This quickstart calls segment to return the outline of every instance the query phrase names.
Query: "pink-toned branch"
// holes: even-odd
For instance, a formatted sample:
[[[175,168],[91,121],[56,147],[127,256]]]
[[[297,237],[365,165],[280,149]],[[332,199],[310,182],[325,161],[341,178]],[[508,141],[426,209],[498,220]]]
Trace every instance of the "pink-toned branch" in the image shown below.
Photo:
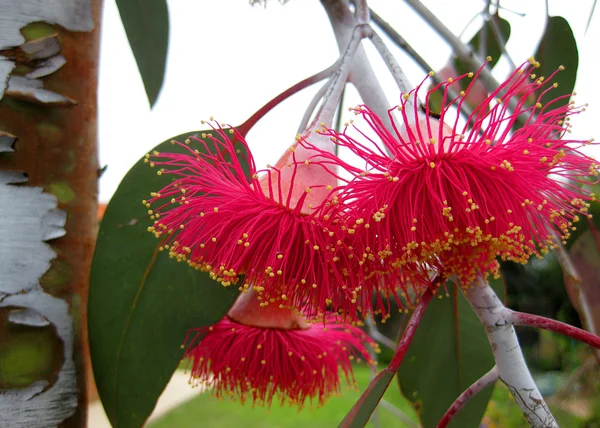
[[[433,296],[431,289],[428,289],[424,294],[413,312],[402,335],[401,339],[396,348],[395,353],[389,365],[374,377],[367,388],[340,424],[338,428],[346,428],[351,426],[359,411],[365,404],[366,400],[370,397],[374,390],[376,385],[380,395],[377,403],[382,397],[398,369],[403,359],[414,336],[422,318]],[[381,378],[386,378],[386,383],[384,388],[380,388],[379,382]],[[377,404],[375,404],[371,412],[376,408]]]
[[[389,365],[384,371],[390,371],[397,372],[407,351],[409,346],[413,339],[422,318],[433,296],[431,289],[428,289],[423,295],[411,316],[403,333],[400,341],[397,346],[393,357]]]
[[[470,399],[482,391],[487,387],[499,379],[497,368],[495,365],[494,367],[466,389],[454,402],[449,408],[440,421],[437,428],[445,428],[452,420]]]
[[[541,316],[514,311],[511,310],[510,319],[514,325],[521,326],[535,327],[555,332],[572,338],[589,345],[597,349],[600,349],[600,337],[597,336],[589,332],[562,322]]]
[[[338,68],[339,64],[337,62],[326,69],[325,69],[297,83],[279,94],[268,102],[241,125],[237,127],[238,131],[246,136],[249,131],[261,118],[286,99],[304,89],[332,75]]]
[[[370,20],[370,11],[366,0],[354,0],[355,8],[355,12],[356,20],[358,24],[369,24]]]

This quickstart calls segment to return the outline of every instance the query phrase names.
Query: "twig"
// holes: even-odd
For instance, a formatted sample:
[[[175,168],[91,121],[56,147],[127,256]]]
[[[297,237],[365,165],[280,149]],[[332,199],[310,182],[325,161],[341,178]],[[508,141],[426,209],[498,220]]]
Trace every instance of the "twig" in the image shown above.
[[[337,62],[326,69],[325,69],[297,83],[279,94],[263,106],[241,125],[237,127],[238,131],[244,135],[246,135],[251,128],[265,115],[276,106],[291,96],[315,83],[320,81],[329,76],[331,76],[338,66]]]
[[[442,38],[448,42],[457,56],[475,70],[479,69],[485,62],[483,59],[477,58],[476,54],[449,29],[424,5],[418,0],[405,0],[405,2],[411,6]],[[480,77],[486,86],[489,92],[493,92],[498,88],[499,84],[491,74],[488,68],[485,67],[481,70]]]
[[[600,349],[600,337],[593,334],[587,331],[559,321],[537,315],[514,311],[510,311],[508,319],[510,321],[515,325],[520,326],[535,327],[555,332],[587,344],[597,349]]]
[[[594,12],[596,7],[597,0],[594,0],[586,25],[585,32],[584,30],[584,35],[587,35]]]
[[[415,51],[409,43],[386,21],[374,11],[371,8],[370,12],[372,19],[377,25],[386,35],[412,58],[422,69],[426,73],[433,70],[431,66],[421,57],[419,53]],[[441,80],[437,79],[436,83],[441,83]]]
[[[390,403],[385,399],[381,399],[378,405],[387,410],[400,420],[409,428],[419,428],[419,426],[409,417],[397,407]]]
[[[492,349],[496,362],[499,378],[506,384],[520,409],[531,426],[535,428],[557,428],[558,425],[537,387],[525,362],[514,328],[510,310],[505,307],[488,283],[480,279],[469,286],[468,290],[463,293],[483,325]]]
[[[327,88],[323,97],[323,102],[315,117],[314,123],[319,125],[322,121],[329,126],[333,126],[333,121],[339,100],[352,66],[354,56],[358,49],[361,41],[364,37],[363,26],[356,26],[353,30],[345,50],[338,60],[338,68],[334,74],[326,84]]]
[[[392,340],[383,334],[378,330],[374,321],[371,315],[366,317],[365,322],[369,331],[369,336],[377,342],[387,347],[392,350],[396,349],[397,344]]]
[[[298,127],[297,133],[300,134],[304,133],[307,129],[311,118],[319,103],[323,98],[328,88],[329,81],[328,83],[322,86],[314,95],[306,109]]]
[[[399,89],[400,89],[401,94],[408,94],[412,89],[408,80],[392,53],[389,50],[379,35],[375,32],[373,28],[369,26],[370,31],[369,38],[386,64]],[[409,97],[406,101],[405,107],[408,111],[412,111],[413,107],[413,103],[412,98]],[[410,120],[415,120],[411,115]]]
[[[411,6],[442,38],[448,42],[456,55],[470,67],[474,70],[480,70],[479,77],[484,84],[489,92],[493,92],[499,87],[499,83],[492,75],[488,66],[483,66],[485,61],[481,59],[449,29],[424,5],[418,0],[405,0],[405,2]],[[517,111],[517,99],[511,97],[508,104],[509,108],[513,111]]]
[[[445,428],[452,420],[456,415],[470,399],[482,391],[497,380],[499,377],[496,365],[495,366],[471,385],[457,398],[444,415],[436,428]]]
[[[370,13],[368,5],[366,0],[354,0],[355,10],[355,17],[358,24],[370,24]]]
[[[342,120],[344,104],[346,91],[346,86],[345,86],[340,97],[337,113],[336,119],[335,126],[336,131],[341,132]],[[334,154],[339,157],[339,145],[336,144],[334,148]]]
[[[376,11],[371,10],[371,16],[373,20],[389,38],[411,57],[422,69],[426,74],[433,70],[433,69],[396,30],[392,27],[375,12]],[[472,110],[467,103],[461,103],[461,112],[467,117],[471,116]],[[448,93],[452,99],[457,98],[458,94],[452,88],[448,88]],[[436,73],[431,78],[436,85],[443,83]],[[443,90],[441,87],[437,90],[443,95]]]

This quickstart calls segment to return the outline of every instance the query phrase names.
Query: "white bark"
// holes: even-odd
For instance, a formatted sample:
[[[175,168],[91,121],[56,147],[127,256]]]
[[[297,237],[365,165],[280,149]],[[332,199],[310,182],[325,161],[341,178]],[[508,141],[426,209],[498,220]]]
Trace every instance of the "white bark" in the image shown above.
[[[7,319],[7,323],[39,327],[52,325],[62,343],[64,352],[61,367],[53,384],[40,380],[26,387],[0,390],[0,427],[42,428],[56,426],[75,413],[78,404],[76,371],[73,360],[73,343],[72,320],[67,302],[45,293],[39,282],[41,277],[49,268],[56,253],[44,242],[64,235],[65,213],[57,209],[56,198],[37,187],[14,185],[27,181],[25,174],[0,170],[0,300],[0,308],[13,307]],[[60,54],[59,38],[53,36],[26,43],[21,31],[28,23],[41,22],[58,25],[70,31],[91,31],[94,25],[92,17],[92,0],[0,0],[0,50],[7,49],[25,54],[24,61],[35,68],[26,77],[9,76],[15,67],[15,62],[0,55],[0,100],[5,95],[51,106],[72,106],[75,101],[42,88],[44,83],[36,78],[47,76],[62,67],[66,61]],[[12,136],[0,128],[0,152],[10,152],[19,135]]]
[[[485,281],[479,280],[464,294],[480,320],[483,324],[495,358],[499,377],[509,389],[530,425],[536,428],[550,428],[559,427],[544,400],[533,379],[526,364],[514,329],[510,310],[505,307],[490,286]]]
[[[41,327],[52,323],[62,341],[64,350],[63,363],[56,382],[52,386],[43,381],[34,383],[25,388],[0,391],[0,426],[29,428],[54,426],[73,414],[77,406],[77,389],[74,363],[72,357],[72,322],[66,302],[46,294],[39,285],[39,279],[48,269],[55,254],[44,241],[64,236],[65,213],[57,209],[57,202],[54,196],[42,192],[42,188],[13,185],[26,181],[26,177],[19,173],[0,171],[0,223],[3,237],[0,241],[0,307],[16,307],[24,310],[11,313],[8,319],[9,323]]]
[[[76,31],[91,31],[94,27],[91,4],[91,0],[0,0],[0,49],[21,45],[25,40],[19,30],[26,25],[33,22],[43,22],[59,25],[67,30]]]
[[[25,45],[25,54],[32,45],[31,41],[27,44],[20,30],[28,24],[35,22],[43,22],[59,25],[67,30],[76,31],[91,31],[94,26],[92,15],[92,0],[0,0],[0,50],[17,47]],[[3,58],[0,54],[0,98],[1,100],[8,85],[9,76],[15,65],[13,61]],[[60,58],[50,61],[52,69],[57,70],[64,62],[57,68],[57,63],[61,62]],[[60,57],[60,45],[54,55]],[[38,72],[28,77],[41,77]],[[49,67],[44,62],[41,67]],[[53,58],[51,54],[44,58]]]
[[[64,352],[63,363],[56,382],[50,386],[46,381],[38,381],[25,388],[4,391],[0,391],[0,426],[15,428],[44,428],[56,426],[65,419],[73,414],[78,405],[77,396],[76,373],[72,355],[72,323],[67,302],[44,293],[39,286],[26,294],[18,294],[10,295],[0,300],[0,307],[19,307],[28,308],[20,314],[17,318],[13,317],[9,321],[13,323],[39,327],[49,323],[53,324],[56,329],[58,336],[62,339]]]
[[[365,52],[364,48],[360,46],[354,56],[354,58],[349,76],[349,81],[354,85],[362,99],[380,118],[392,130],[387,111],[392,108],[372,68]],[[339,48],[342,53],[347,45],[356,24],[355,18],[348,7],[346,1],[342,0],[322,0],[322,3],[327,13],[334,31]]]

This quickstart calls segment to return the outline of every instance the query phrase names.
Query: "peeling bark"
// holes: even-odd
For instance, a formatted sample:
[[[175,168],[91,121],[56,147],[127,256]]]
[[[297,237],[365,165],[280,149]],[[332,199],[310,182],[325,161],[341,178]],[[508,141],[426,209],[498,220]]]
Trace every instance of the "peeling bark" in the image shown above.
[[[20,377],[14,377],[0,384],[0,426],[37,428],[53,426],[72,427],[86,426],[86,382],[83,366],[87,347],[86,312],[88,278],[96,231],[97,190],[96,101],[99,32],[98,26],[102,0],[9,0],[3,3],[0,19],[0,228],[3,237],[0,241],[0,357],[13,362],[15,356],[34,356],[18,366]]]

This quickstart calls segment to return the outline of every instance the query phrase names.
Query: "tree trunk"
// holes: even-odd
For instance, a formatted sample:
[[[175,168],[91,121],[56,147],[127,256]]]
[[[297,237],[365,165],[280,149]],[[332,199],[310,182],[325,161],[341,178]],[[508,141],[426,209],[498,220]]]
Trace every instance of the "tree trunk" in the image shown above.
[[[86,385],[84,362],[87,356],[86,309],[89,270],[97,228],[97,131],[96,104],[101,0],[2,0],[0,26],[0,234],[0,392],[0,426],[21,427],[82,427],[86,421]]]

